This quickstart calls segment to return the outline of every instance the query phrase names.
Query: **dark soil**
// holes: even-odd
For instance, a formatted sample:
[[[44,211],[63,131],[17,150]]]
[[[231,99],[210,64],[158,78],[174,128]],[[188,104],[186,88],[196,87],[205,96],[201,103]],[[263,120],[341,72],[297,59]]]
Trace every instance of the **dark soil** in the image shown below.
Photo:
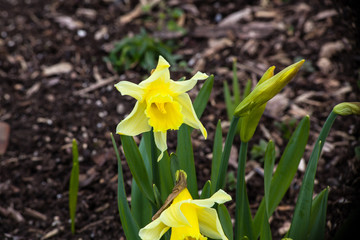
[[[200,189],[210,176],[212,142],[217,120],[222,119],[225,137],[228,125],[222,87],[224,81],[232,82],[232,59],[237,59],[238,76],[243,87],[249,78],[255,83],[269,66],[275,65],[278,71],[300,58],[306,59],[306,63],[298,75],[277,98],[270,103],[250,145],[250,149],[261,140],[273,139],[280,153],[287,141],[277,122],[288,122],[287,126],[293,131],[292,118],[297,124],[304,115],[310,114],[311,124],[309,142],[303,159],[307,162],[314,142],[326,118],[336,104],[345,101],[359,101],[359,50],[356,46],[356,16],[350,17],[352,7],[334,5],[329,1],[292,1],[175,1],[168,2],[168,8],[181,7],[185,16],[183,27],[189,31],[183,36],[164,34],[157,25],[164,3],[154,6],[152,10],[125,23],[119,20],[139,3],[130,1],[104,0],[81,1],[1,0],[0,8],[0,121],[10,124],[9,144],[5,153],[0,156],[0,239],[124,239],[118,214],[116,198],[117,178],[117,165],[110,139],[110,132],[114,133],[117,123],[130,112],[135,102],[132,98],[122,97],[112,85],[121,80],[140,82],[148,73],[138,68],[118,73],[104,59],[115,42],[130,34],[136,34],[143,28],[160,37],[172,37],[179,45],[177,51],[193,70],[215,75],[215,85],[208,105],[201,120],[209,133],[208,140],[204,140],[198,131],[194,131],[193,140]],[[314,192],[318,193],[327,186],[330,186],[327,216],[326,235],[328,239],[332,238],[359,201],[359,156],[355,157],[355,148],[359,148],[359,116],[338,117],[331,131],[319,162]],[[80,184],[77,215],[77,234],[71,235],[68,208],[68,188],[72,163],[71,144],[73,137],[78,141],[80,154]],[[280,239],[290,221],[303,174],[300,169],[289,190],[273,216],[271,224],[274,239]],[[263,179],[256,171],[262,166],[249,154],[247,173],[250,177],[247,183],[251,207],[255,211],[262,197]],[[228,15],[241,10],[245,12],[240,19],[225,26],[223,21]],[[129,193],[131,183],[131,174],[123,160],[126,188]],[[193,76],[188,71],[171,72],[174,79]],[[169,150],[175,150],[176,133],[169,133]],[[236,172],[236,150],[230,160],[229,172]],[[238,149],[240,139],[235,139],[234,148]],[[234,204],[228,204],[229,210],[234,212]],[[61,62],[56,70],[48,68]],[[198,88],[189,93],[194,98]],[[230,183],[226,190],[233,194]],[[0,130],[0,137],[5,136]]]

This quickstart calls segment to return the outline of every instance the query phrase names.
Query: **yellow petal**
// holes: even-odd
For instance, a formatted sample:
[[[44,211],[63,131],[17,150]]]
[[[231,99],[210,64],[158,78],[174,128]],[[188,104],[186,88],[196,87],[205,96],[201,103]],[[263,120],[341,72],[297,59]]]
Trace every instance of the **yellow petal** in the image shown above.
[[[143,81],[139,84],[140,86],[146,88],[153,82],[158,80],[163,81],[165,82],[170,81],[170,73],[168,67],[169,69],[170,65],[162,56],[159,56],[159,58],[157,66],[150,76],[150,77]]]
[[[261,84],[267,80],[274,76],[274,74],[275,66],[271,66],[273,67],[268,68],[266,72],[263,75],[256,85],[257,86]]]
[[[208,78],[208,75],[205,74],[200,72],[197,72],[191,79],[184,81],[171,81],[170,88],[171,92],[172,92],[177,95],[183,93],[184,93],[192,89],[196,84],[198,80],[203,80]]]
[[[169,230],[169,226],[166,226],[159,218],[151,222],[139,231],[139,237],[143,240],[158,240]]]
[[[121,94],[122,95],[128,95],[140,101],[142,100],[142,95],[143,97],[144,92],[143,88],[138,85],[131,82],[126,81],[122,81],[114,85]]]
[[[228,239],[224,233],[219,219],[216,210],[212,208],[197,208],[197,214],[199,222],[200,232],[206,236],[211,238],[214,239],[219,239],[228,240]]]
[[[200,207],[205,207],[209,208],[213,206],[216,203],[221,204],[231,200],[232,199],[230,195],[225,192],[221,189],[219,190],[209,198],[205,199],[200,199],[192,200],[191,203],[195,204]]]
[[[158,157],[157,161],[160,161],[162,159],[163,155],[163,153],[167,150],[166,137],[167,137],[166,132],[154,132],[154,137],[155,143],[157,147],[161,152],[159,156]]]
[[[183,93],[174,98],[175,101],[179,102],[182,107],[182,113],[184,117],[184,123],[196,129],[200,129],[205,139],[207,138],[207,134],[206,130],[198,118],[193,107],[191,100],[188,94],[184,93]]]
[[[187,202],[191,200],[186,200],[176,203],[177,204],[172,204],[163,212],[162,213],[159,218],[164,224],[170,227],[184,227],[188,226],[189,227],[191,226],[189,222],[183,213],[182,214],[181,208],[183,204],[190,204]]]
[[[123,120],[117,125],[116,132],[118,134],[132,136],[134,136],[144,132],[150,131],[151,127],[148,123],[148,119],[145,114],[145,112],[146,104],[144,103],[136,102],[135,106],[131,113]]]

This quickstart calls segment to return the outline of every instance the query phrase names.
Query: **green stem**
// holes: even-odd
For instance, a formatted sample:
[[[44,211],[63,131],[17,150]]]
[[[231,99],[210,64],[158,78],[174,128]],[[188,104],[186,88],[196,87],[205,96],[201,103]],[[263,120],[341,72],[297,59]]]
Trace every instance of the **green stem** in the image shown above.
[[[320,145],[319,143],[320,151],[319,149],[320,155],[322,150],[324,144],[325,144],[326,137],[327,137],[332,126],[337,116],[337,114],[336,113],[332,111],[329,115],[325,122],[321,131],[315,143],[314,148],[311,155],[309,159],[311,159],[315,156],[312,155],[316,154],[315,148],[318,146],[319,141],[321,141]]]
[[[213,192],[217,191],[225,186],[225,179],[227,170],[231,147],[234,139],[234,137],[237,132],[237,127],[239,119],[239,118],[234,116],[232,119],[230,126],[225,143],[224,149],[221,156],[221,161],[220,168],[218,174],[218,178],[216,183],[216,187]]]

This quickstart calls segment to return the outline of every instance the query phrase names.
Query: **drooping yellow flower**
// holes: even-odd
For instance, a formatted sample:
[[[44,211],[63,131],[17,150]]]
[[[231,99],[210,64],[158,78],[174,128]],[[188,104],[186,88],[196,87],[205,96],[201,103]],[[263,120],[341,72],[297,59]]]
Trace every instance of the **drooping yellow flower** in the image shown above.
[[[163,153],[167,148],[166,139],[167,130],[178,130],[182,123],[184,123],[196,129],[200,129],[204,137],[207,138],[207,132],[197,117],[190,98],[186,92],[190,90],[194,87],[198,80],[203,80],[209,77],[205,73],[197,72],[191,79],[184,81],[174,81],[170,79],[169,64],[162,56],[159,56],[158,64],[156,68],[149,77],[138,85],[127,81],[122,81],[114,85],[122,95],[128,95],[135,98],[137,101],[133,110],[127,117],[118,124],[116,130],[117,134],[121,134],[130,136],[134,136],[144,132],[150,131],[153,127],[155,143],[161,153],[157,160],[161,160]]]
[[[231,196],[226,193],[222,190],[218,191],[208,199],[201,199],[193,200],[187,188],[184,188],[174,199],[171,205],[161,213],[159,217],[140,230],[139,235],[142,240],[159,240],[171,227],[171,240],[206,240],[207,237],[215,239],[228,239],[224,233],[219,219],[216,210],[211,207],[216,203],[221,204],[231,200]]]

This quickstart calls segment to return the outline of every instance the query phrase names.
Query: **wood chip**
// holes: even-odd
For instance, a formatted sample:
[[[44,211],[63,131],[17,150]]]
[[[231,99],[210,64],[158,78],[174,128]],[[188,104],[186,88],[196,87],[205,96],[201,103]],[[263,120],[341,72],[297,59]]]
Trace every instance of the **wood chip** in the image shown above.
[[[72,64],[71,64],[67,62],[62,62],[51,66],[45,67],[43,70],[42,75],[46,77],[48,76],[62,74],[69,73],[73,68]]]
[[[29,216],[42,220],[42,221],[46,221],[47,220],[47,216],[35,210],[29,208],[25,208],[25,209],[24,213],[28,215]]]
[[[217,25],[221,27],[234,25],[235,24],[241,20],[241,19],[245,19],[250,20],[252,11],[250,8],[246,8],[239,11],[233,13],[224,18],[224,19]]]
[[[0,155],[1,155],[5,153],[9,142],[10,132],[10,125],[8,123],[4,122],[0,122]]]
[[[83,27],[84,25],[81,21],[75,20],[72,17],[68,16],[57,16],[56,18],[55,16],[55,21],[62,27],[66,27],[67,29],[72,30],[78,29]]]

